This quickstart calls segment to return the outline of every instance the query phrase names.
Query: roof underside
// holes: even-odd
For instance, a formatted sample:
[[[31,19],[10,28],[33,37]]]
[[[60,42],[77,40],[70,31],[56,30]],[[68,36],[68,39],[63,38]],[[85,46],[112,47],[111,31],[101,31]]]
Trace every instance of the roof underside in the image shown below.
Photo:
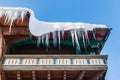
[[[91,70],[83,71],[77,70],[79,71],[71,70],[67,71],[57,70],[48,71],[43,70],[41,71],[5,71],[1,74],[7,77],[5,78],[8,80],[15,80],[19,77],[16,75],[20,75],[19,78],[23,80],[33,80],[35,78],[37,80],[49,80],[49,78],[52,80],[76,80],[74,79],[78,80],[76,79],[89,80],[94,80],[98,79],[100,80],[104,80],[105,72],[106,71],[100,70]],[[100,77],[98,76],[101,75]],[[4,80],[4,77],[3,78]]]

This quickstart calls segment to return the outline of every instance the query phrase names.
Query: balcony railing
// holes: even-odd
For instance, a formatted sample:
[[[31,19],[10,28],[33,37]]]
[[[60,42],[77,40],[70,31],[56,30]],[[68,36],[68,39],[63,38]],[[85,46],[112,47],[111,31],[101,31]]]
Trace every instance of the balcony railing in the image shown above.
[[[76,56],[71,55],[73,56],[67,55],[63,55],[65,56],[59,55],[8,55],[4,56],[4,57],[2,65],[6,66],[8,65],[12,66],[17,65],[22,65],[20,66],[25,65],[67,65],[65,66],[70,65],[79,65],[83,66],[86,65],[90,66],[88,65],[94,65],[92,66],[97,65],[107,65],[107,56],[105,55],[98,56],[97,54],[97,56],[95,55],[91,56],[93,55],[84,55],[80,56],[76,55]]]
[[[107,70],[107,55],[5,55],[2,61],[2,69],[5,70]]]

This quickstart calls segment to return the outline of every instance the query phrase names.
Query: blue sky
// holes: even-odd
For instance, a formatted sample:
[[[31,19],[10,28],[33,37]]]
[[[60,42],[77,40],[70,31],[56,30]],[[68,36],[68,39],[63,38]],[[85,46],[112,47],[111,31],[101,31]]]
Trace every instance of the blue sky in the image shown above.
[[[107,25],[107,26],[112,28],[111,34],[105,45],[103,51],[102,49],[102,54],[108,54],[109,56],[108,60],[109,68],[106,76],[106,80],[118,80],[120,75],[119,71],[120,65],[120,55],[119,51],[120,43],[120,0],[0,0],[0,6],[15,7],[25,7],[33,9],[37,18],[40,20],[44,21],[48,21],[53,22],[51,21],[68,22],[84,22],[88,23],[103,24]]]

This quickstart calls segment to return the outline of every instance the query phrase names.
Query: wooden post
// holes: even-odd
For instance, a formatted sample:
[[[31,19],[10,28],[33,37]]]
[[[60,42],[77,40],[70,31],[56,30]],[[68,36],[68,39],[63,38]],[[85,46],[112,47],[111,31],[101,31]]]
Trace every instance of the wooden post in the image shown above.
[[[63,78],[63,80],[66,80],[67,78],[67,71],[64,71]]]
[[[21,78],[20,71],[17,71],[17,80],[21,80]]]
[[[5,71],[2,71],[1,76],[1,80],[6,80],[7,75],[6,77],[5,75]]]
[[[46,76],[48,76],[48,80],[51,80],[51,71],[48,71],[48,75]]]
[[[99,80],[101,77],[101,80],[104,80],[102,79],[105,72],[106,71],[103,71],[98,73],[91,79],[89,80]]]
[[[77,79],[75,80],[83,80],[84,76],[86,72],[84,71],[80,72],[80,73]]]
[[[2,52],[3,40],[2,30],[0,28],[0,61],[1,63],[2,56]]]
[[[32,80],[36,80],[36,75],[35,71],[32,71]]]
[[[2,60],[1,62],[2,56],[2,50],[3,42],[2,44],[3,40],[2,37],[3,39],[3,37],[1,29],[0,30],[0,75],[1,77],[2,68],[1,64],[2,66]]]
[[[1,72],[0,75],[0,80],[2,80],[1,76]]]
[[[2,30],[0,28],[0,60],[1,62],[2,56],[6,53],[7,49],[7,46],[5,40],[3,36]]]

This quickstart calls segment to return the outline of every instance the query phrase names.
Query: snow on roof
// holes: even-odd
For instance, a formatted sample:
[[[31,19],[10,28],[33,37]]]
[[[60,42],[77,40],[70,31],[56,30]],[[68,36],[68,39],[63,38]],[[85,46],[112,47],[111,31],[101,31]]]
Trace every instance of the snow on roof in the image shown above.
[[[71,22],[49,22],[39,21],[36,17],[35,19],[34,13],[31,9],[27,8],[22,8],[6,7],[0,7],[0,17],[4,16],[2,15],[6,16],[5,22],[8,22],[6,23],[10,22],[11,25],[10,24],[10,29],[11,31],[11,27],[13,21],[19,17],[22,19],[23,22],[24,17],[27,13],[28,11],[30,14],[29,28],[31,33],[36,36],[40,36],[46,33],[53,32],[53,31],[68,30],[78,29],[81,28],[87,30],[92,30],[94,28],[104,28],[107,26],[105,25],[99,25],[86,23],[78,22],[73,22],[75,23]]]
[[[12,25],[13,21],[19,17],[23,20],[27,13],[28,11],[30,14],[29,26],[30,32],[33,34],[31,35],[38,36],[38,44],[40,43],[41,36],[40,38],[39,36],[46,34],[45,36],[42,37],[46,37],[46,45],[49,46],[49,35],[48,35],[45,33],[49,33],[52,32],[53,36],[53,43],[55,44],[58,38],[59,45],[60,43],[60,31],[61,31],[63,35],[65,30],[69,30],[72,38],[73,45],[73,47],[75,43],[76,45],[76,46],[80,51],[80,45],[78,39],[78,35],[81,36],[82,36],[84,44],[84,48],[85,47],[85,43],[84,38],[87,38],[89,42],[87,31],[88,30],[93,30],[93,28],[106,28],[106,25],[88,24],[90,23],[74,22],[75,23],[71,22],[48,22],[40,21],[36,18],[35,17],[34,13],[31,9],[27,8],[21,8],[5,7],[0,7],[0,17],[4,16],[6,17],[5,22],[9,23],[7,22],[11,23],[10,24],[9,32],[11,32]],[[55,31],[59,32],[57,33],[57,37]]]

